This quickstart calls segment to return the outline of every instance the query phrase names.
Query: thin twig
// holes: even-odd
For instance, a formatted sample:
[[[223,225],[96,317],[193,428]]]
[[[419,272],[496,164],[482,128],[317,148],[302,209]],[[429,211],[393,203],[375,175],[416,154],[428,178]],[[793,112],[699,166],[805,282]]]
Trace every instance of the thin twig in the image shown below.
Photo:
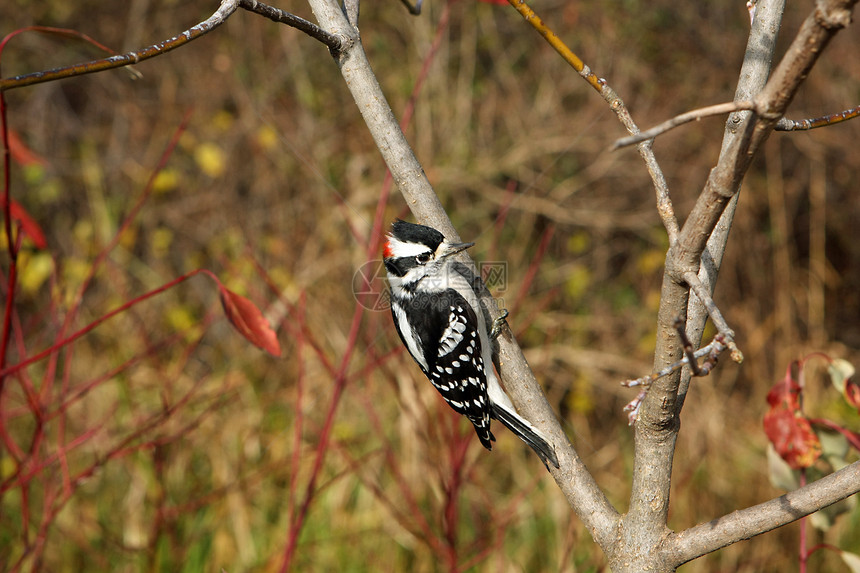
[[[686,333],[684,320],[679,317],[675,322],[675,327],[683,346],[683,351],[688,365],[694,376],[701,376],[701,370],[696,359],[694,347]]]
[[[837,113],[824,116],[812,119],[792,120],[784,117],[780,119],[775,128],[776,131],[795,131],[808,130],[840,123],[860,116],[860,105],[853,108]]]
[[[676,116],[652,128],[634,135],[616,140],[610,148],[611,151],[652,139],[668,131],[692,121],[697,121],[707,117],[740,111],[754,111],[755,103],[750,101],[741,101],[718,104],[690,111]]]
[[[657,372],[636,379],[623,381],[621,385],[625,387],[649,386],[659,379],[668,375],[691,363],[689,358],[686,354],[681,360],[669,365]],[[700,348],[692,354],[693,360],[706,356],[710,358],[715,353],[719,354],[727,348],[724,337],[716,335],[710,344]],[[625,411],[631,409],[626,406]]]
[[[635,135],[640,131],[620,96],[610,87],[606,80],[598,77],[541,19],[524,0],[507,0],[520,14],[592,88],[598,92],[609,105],[628,132]],[[670,197],[667,183],[649,143],[644,141],[637,149],[645,162],[655,188],[658,213],[668,234],[670,244],[675,244],[679,231],[679,226]]]
[[[734,341],[734,332],[728,325],[722,314],[711,296],[709,290],[703,285],[696,272],[689,271],[683,274],[684,280],[703,304],[707,311],[710,318],[720,334],[725,338],[725,342],[727,346],[731,351],[731,355],[733,360],[738,363],[743,362],[743,356]]]
[[[693,376],[698,377],[703,377],[708,376],[711,371],[717,364],[720,354],[728,347],[725,337],[721,334],[717,334],[711,344],[712,349],[708,354],[706,360],[699,364],[695,356],[694,350],[694,346],[686,332],[686,326],[683,320],[678,318],[675,324],[676,330],[683,345],[684,354],[687,358],[688,366]]]
[[[206,20],[174,37],[159,43],[151,45],[140,50],[128,52],[124,54],[50,70],[37,72],[0,80],[0,91],[8,90],[86,74],[98,72],[130,65],[166,53],[202,36],[224,23],[229,16],[237,9],[239,0],[223,0],[217,11]]]
[[[282,10],[254,0],[239,0],[239,7],[258,14],[278,23],[282,23],[295,28],[316,39],[328,46],[331,51],[338,52],[343,48],[343,39],[324,30],[315,24],[309,21]],[[355,20],[350,20],[353,25],[357,25],[358,7],[358,3],[356,0]]]
[[[641,407],[651,385],[658,380],[675,372],[688,365],[695,376],[707,376],[716,364],[720,355],[728,347],[724,336],[720,334],[716,335],[710,344],[696,351],[692,351],[693,346],[686,334],[682,322],[678,331],[685,348],[685,355],[681,360],[667,366],[659,371],[637,379],[624,381],[621,385],[627,387],[642,387],[642,391],[622,409],[628,413],[628,424],[632,425],[637,421]],[[699,365],[697,359],[707,355],[706,361]]]

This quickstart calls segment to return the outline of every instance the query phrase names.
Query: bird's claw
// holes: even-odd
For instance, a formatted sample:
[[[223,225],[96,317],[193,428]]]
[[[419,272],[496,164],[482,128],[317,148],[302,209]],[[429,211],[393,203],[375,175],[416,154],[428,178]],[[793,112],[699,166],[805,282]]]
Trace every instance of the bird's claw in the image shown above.
[[[502,331],[507,325],[506,319],[509,314],[506,309],[502,309],[500,316],[493,320],[490,336],[491,339],[494,340],[500,335]]]

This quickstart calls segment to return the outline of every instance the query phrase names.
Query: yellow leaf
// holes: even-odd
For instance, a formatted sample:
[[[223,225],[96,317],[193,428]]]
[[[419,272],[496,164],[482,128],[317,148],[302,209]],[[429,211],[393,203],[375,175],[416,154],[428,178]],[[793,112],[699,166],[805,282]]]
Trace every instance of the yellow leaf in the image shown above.
[[[233,114],[225,110],[221,110],[215,114],[211,121],[211,125],[220,131],[225,132],[231,128],[235,119]]]
[[[591,239],[589,234],[584,231],[578,231],[571,235],[567,243],[567,247],[570,254],[577,255],[583,254],[591,245]]]
[[[640,273],[648,275],[652,274],[663,267],[666,255],[665,251],[656,249],[651,249],[642,253],[637,260],[637,268]]]
[[[256,137],[257,142],[260,147],[265,150],[269,150],[275,147],[278,142],[278,134],[274,128],[269,125],[263,125],[257,130]]]
[[[52,274],[54,271],[54,264],[50,254],[43,252],[37,252],[25,258],[22,255],[19,259],[20,267],[19,279],[23,292],[31,294],[37,291]]]
[[[207,175],[214,178],[223,174],[226,168],[226,160],[224,152],[216,145],[212,143],[202,143],[195,149],[194,156],[196,162],[203,172]]]
[[[153,182],[152,189],[155,194],[163,194],[173,190],[178,186],[179,180],[179,176],[176,170],[167,168],[160,171],[156,176]]]
[[[590,270],[586,267],[582,265],[576,265],[569,274],[565,285],[565,289],[568,295],[574,299],[580,299],[590,286],[592,278]]]
[[[165,228],[158,228],[152,233],[151,246],[154,255],[158,258],[162,258],[166,256],[172,243],[174,236],[173,232],[169,229]]]
[[[170,326],[177,331],[183,331],[189,329],[196,324],[197,321],[190,311],[186,308],[181,306],[173,306],[167,310],[165,316]]]

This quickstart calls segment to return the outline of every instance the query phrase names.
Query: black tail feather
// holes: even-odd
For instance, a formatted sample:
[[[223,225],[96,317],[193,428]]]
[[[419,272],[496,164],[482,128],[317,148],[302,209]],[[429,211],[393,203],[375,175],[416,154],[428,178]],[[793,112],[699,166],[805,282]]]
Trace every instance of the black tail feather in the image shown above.
[[[492,403],[492,416],[502,423],[528,445],[530,446],[548,468],[550,463],[556,468],[560,468],[554,448],[526,422],[519,416],[515,413],[500,405]]]

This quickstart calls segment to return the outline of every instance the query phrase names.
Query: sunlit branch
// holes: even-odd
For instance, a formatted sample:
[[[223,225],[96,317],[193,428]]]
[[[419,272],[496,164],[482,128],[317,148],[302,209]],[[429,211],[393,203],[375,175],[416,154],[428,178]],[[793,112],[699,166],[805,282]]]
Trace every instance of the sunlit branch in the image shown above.
[[[785,525],[857,493],[860,488],[860,462],[855,462],[844,468],[803,487],[771,500],[698,525],[676,534],[669,535],[660,551],[672,563],[679,565],[741,540],[749,538]]]
[[[860,116],[860,106],[859,106],[837,113],[828,115],[813,119],[793,120],[784,117],[780,119],[775,128],[776,131],[795,131],[808,130],[840,123]]]

